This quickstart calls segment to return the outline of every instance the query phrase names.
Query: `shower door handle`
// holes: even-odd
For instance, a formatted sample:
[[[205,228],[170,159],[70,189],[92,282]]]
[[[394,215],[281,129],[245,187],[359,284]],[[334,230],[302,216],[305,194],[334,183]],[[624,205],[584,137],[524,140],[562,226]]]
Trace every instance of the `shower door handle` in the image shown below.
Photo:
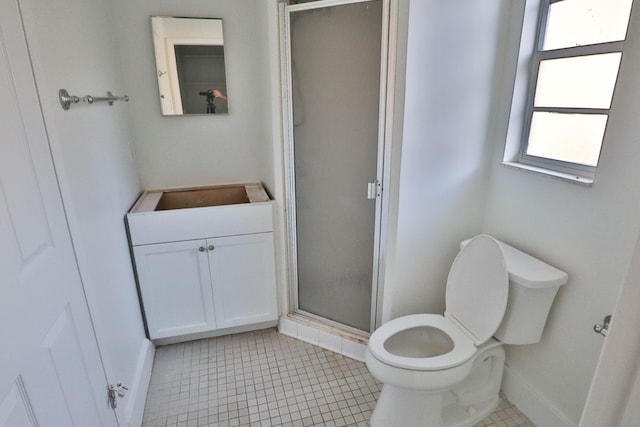
[[[368,199],[375,199],[380,196],[381,183],[379,181],[375,180],[375,181],[370,182],[366,185],[368,185],[367,190],[367,195]]]

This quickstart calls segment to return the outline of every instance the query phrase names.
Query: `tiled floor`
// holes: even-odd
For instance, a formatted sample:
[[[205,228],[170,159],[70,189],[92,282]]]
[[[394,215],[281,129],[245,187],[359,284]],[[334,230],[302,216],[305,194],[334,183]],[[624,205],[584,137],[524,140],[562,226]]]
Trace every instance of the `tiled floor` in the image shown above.
[[[491,415],[472,427],[537,427],[524,415],[510,402],[503,397],[502,398],[499,405]]]
[[[382,385],[372,378],[365,364],[280,334],[274,329],[259,331],[160,347],[156,351],[151,382],[144,413],[143,426],[307,426],[368,426],[368,420]],[[503,401],[495,412],[476,427],[513,427],[518,426],[535,427],[507,401]]]

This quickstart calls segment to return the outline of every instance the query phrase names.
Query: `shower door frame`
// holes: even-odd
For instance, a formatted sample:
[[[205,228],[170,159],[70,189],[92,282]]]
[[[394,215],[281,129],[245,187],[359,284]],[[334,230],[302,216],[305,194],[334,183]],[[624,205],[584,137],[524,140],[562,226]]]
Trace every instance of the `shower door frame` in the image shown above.
[[[378,123],[378,142],[376,182],[375,215],[374,240],[372,258],[372,285],[370,314],[370,331],[364,331],[300,309],[298,296],[298,287],[296,197],[294,149],[291,52],[290,13],[336,6],[370,2],[375,0],[318,0],[290,6],[280,2],[282,88],[286,214],[287,247],[288,251],[288,274],[290,311],[348,332],[367,336],[381,323],[384,267],[384,244],[386,240],[388,216],[388,198],[384,193],[389,186],[389,173],[391,161],[391,140],[393,95],[395,64],[390,60],[396,52],[391,48],[397,36],[391,15],[397,13],[397,2],[393,0],[382,0],[382,18]],[[363,195],[366,195],[366,180],[371,178],[365,177],[363,184]]]

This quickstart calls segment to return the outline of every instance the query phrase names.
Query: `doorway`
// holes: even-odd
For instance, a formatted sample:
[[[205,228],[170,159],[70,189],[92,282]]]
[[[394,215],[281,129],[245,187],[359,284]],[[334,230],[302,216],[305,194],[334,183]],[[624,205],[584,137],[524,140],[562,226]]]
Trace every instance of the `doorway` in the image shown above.
[[[377,302],[384,149],[386,45],[385,41],[388,4],[385,0],[323,0],[284,6],[285,46],[285,99],[286,167],[290,269],[293,309],[298,313],[344,329],[368,333],[375,327]]]

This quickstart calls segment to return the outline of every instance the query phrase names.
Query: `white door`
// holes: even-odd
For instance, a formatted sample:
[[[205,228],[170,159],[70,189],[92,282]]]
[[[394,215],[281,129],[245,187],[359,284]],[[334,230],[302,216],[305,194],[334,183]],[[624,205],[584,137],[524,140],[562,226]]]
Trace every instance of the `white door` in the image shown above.
[[[581,418],[580,427],[635,427],[639,425],[640,415],[640,327],[640,312],[639,308],[640,294],[640,238],[636,245],[626,278],[620,290],[607,336],[600,338],[605,341]],[[594,322],[602,323],[600,319],[594,319]]]
[[[78,272],[48,144],[46,131],[40,109],[20,16],[16,0],[0,0],[0,141],[0,426],[117,426],[115,412],[107,404],[107,383]]]
[[[277,312],[276,289],[274,267],[273,233],[260,233],[254,234],[207,239],[208,248],[214,248],[209,251],[209,258],[216,313],[217,324],[219,328],[223,328],[276,320],[278,316]]]
[[[207,242],[203,239],[186,241],[136,246],[134,248],[135,259],[149,335],[151,339],[164,338],[212,330],[216,327],[209,271]]]

